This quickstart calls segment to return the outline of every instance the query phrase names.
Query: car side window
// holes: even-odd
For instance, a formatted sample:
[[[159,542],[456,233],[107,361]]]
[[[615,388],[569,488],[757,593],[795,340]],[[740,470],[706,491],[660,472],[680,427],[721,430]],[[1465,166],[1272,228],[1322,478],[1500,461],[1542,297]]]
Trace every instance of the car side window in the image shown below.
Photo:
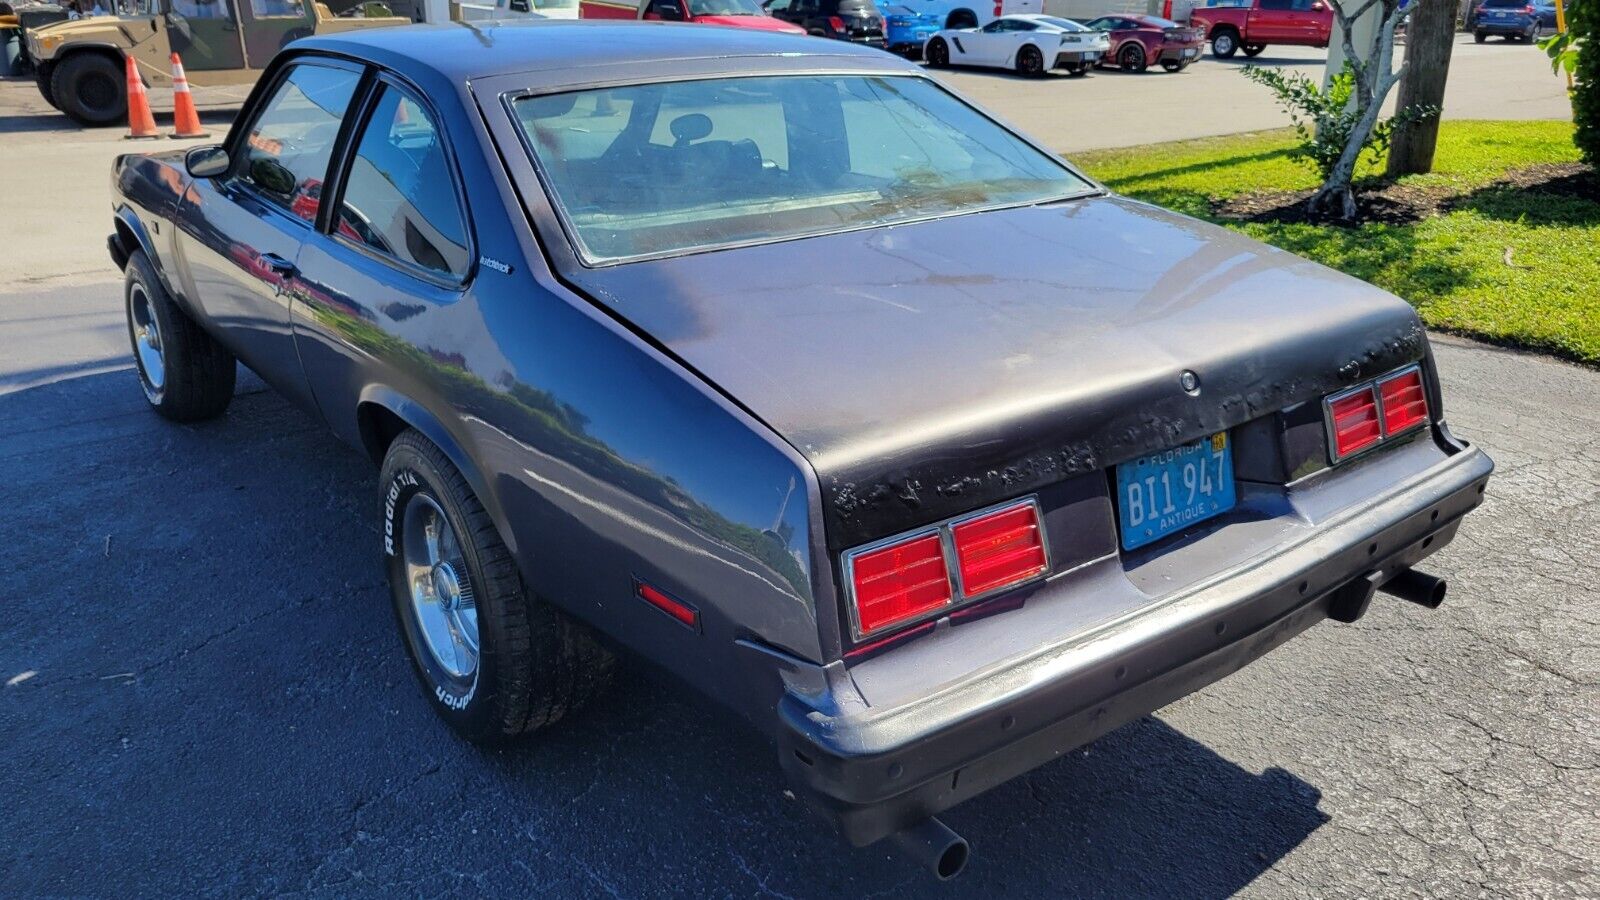
[[[1292,0],[1261,0],[1259,8],[1264,10],[1281,11],[1291,10],[1292,6]]]
[[[1037,25],[1032,22],[1019,20],[1014,22],[1011,30],[1018,31],[1027,32],[1036,30]]]
[[[229,6],[228,0],[173,0],[171,9],[174,13],[186,19],[205,20],[213,19],[224,20],[233,20],[234,16]]]
[[[1004,32],[1010,30],[1008,20],[1002,19],[998,19],[982,27],[982,32],[991,34]]]
[[[236,178],[252,186],[272,202],[308,222],[315,219],[318,200],[340,125],[355,91],[360,76],[352,70],[308,63],[294,65],[277,86],[248,132]]]
[[[421,103],[401,88],[385,84],[361,135],[347,173],[335,226],[338,236],[404,262],[445,276],[464,277],[470,263],[465,221],[452,169],[435,119]]]
[[[303,0],[250,0],[252,17],[256,19],[275,18],[302,18],[306,15]]]
[[[772,13],[782,12],[788,10],[790,5],[790,0],[774,0],[766,6],[768,11]]]

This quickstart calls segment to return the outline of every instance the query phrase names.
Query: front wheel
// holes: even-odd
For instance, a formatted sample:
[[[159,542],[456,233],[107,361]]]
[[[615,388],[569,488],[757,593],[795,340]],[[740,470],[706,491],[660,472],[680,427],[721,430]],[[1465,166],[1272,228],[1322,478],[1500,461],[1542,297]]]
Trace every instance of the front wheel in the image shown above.
[[[61,111],[79,124],[94,127],[110,126],[127,120],[127,105],[125,69],[111,55],[93,51],[79,51],[55,64],[51,77],[50,98]]]
[[[1148,64],[1144,48],[1141,44],[1133,43],[1125,46],[1120,50],[1117,56],[1118,63],[1123,70],[1129,72],[1144,72],[1147,68]]]
[[[1253,58],[1261,54],[1266,48],[1266,44],[1254,43],[1246,43],[1241,46],[1242,52],[1248,57]]]
[[[1212,39],[1212,51],[1214,56],[1220,58],[1232,58],[1238,51],[1240,43],[1236,34],[1230,30],[1223,30],[1214,35]]]
[[[171,301],[142,250],[131,254],[125,272],[124,298],[128,332],[141,387],[152,408],[163,417],[182,423],[220,416],[230,402],[235,388],[236,359]]]
[[[1041,77],[1044,73],[1044,63],[1043,56],[1039,49],[1030,45],[1026,45],[1017,52],[1016,69],[1019,74],[1029,77]]]
[[[936,38],[928,43],[924,51],[925,59],[930,68],[946,68],[949,64],[949,52],[948,47],[944,40]]]
[[[586,628],[531,594],[492,520],[461,474],[440,449],[413,429],[398,435],[386,453],[381,476],[386,564],[395,614],[417,676],[433,708],[452,728],[473,741],[495,741],[527,733],[553,723],[589,700],[609,682],[614,660]]]

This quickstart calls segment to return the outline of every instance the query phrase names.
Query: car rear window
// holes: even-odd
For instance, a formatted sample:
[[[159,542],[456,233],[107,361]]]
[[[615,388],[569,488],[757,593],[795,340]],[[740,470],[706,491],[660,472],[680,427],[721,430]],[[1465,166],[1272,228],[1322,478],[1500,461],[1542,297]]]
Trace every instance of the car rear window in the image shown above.
[[[1487,0],[1482,4],[1485,8],[1496,9],[1521,9],[1528,5],[1527,0]]]
[[[923,77],[798,75],[733,78],[641,85],[525,97],[513,101],[514,112],[580,255],[589,263],[605,263],[762,242],[1063,198],[1093,189],[1056,158],[1039,150]]]

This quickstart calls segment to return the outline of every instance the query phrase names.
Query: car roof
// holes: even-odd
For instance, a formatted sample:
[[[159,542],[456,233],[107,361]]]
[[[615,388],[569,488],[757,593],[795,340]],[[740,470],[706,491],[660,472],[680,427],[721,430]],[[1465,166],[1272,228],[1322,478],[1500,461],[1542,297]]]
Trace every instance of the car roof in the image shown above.
[[[409,75],[425,69],[458,83],[481,77],[528,72],[557,72],[597,66],[634,70],[642,81],[674,70],[673,64],[691,60],[739,59],[739,69],[758,74],[768,68],[761,60],[772,60],[772,71],[793,68],[777,64],[798,57],[814,58],[818,64],[880,69],[882,61],[896,59],[876,49],[840,41],[819,41],[811,36],[699,24],[625,20],[522,20],[501,22],[451,23],[363,29],[301,39],[290,45],[295,50],[319,51],[363,58]],[[574,71],[569,81],[575,85],[586,80],[583,74]]]

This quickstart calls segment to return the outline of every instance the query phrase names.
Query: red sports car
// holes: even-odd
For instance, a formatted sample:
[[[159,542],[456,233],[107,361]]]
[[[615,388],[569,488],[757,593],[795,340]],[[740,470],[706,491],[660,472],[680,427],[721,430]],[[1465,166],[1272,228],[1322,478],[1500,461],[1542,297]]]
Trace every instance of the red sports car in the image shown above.
[[[1200,56],[1205,40],[1204,33],[1198,29],[1187,27],[1170,20],[1148,15],[1108,15],[1082,23],[1088,27],[1108,34],[1112,50],[1101,59],[1100,65],[1114,64],[1129,72],[1143,72],[1152,64],[1158,64],[1170,72],[1180,72]]]

